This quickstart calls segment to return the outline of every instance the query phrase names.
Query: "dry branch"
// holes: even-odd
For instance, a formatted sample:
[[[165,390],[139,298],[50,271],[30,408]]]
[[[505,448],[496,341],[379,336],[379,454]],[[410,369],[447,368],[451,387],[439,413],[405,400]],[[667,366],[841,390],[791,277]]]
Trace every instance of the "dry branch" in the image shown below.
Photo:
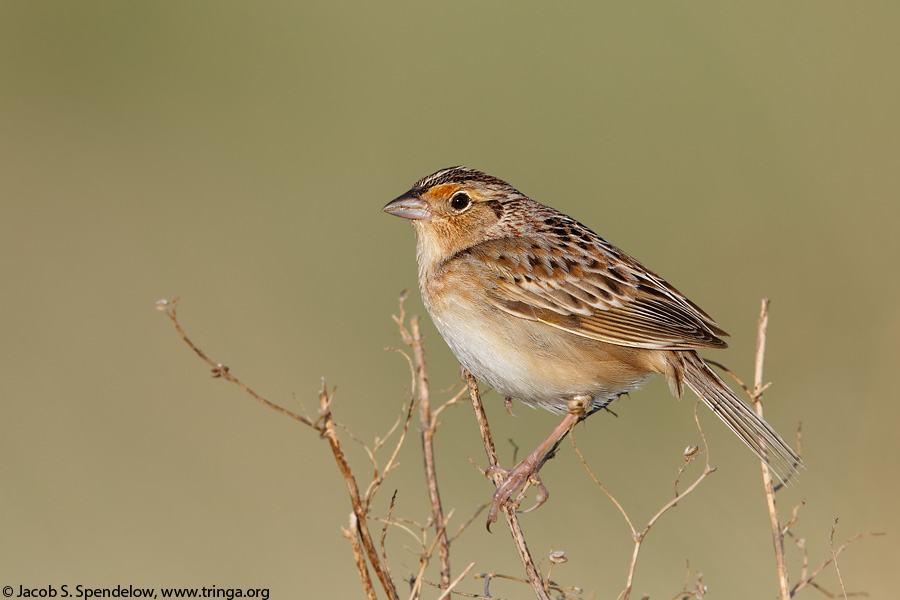
[[[514,507],[508,502],[503,502],[501,506],[501,510],[505,516],[518,553],[524,567],[528,581],[535,593],[536,597],[542,600],[549,600],[549,596],[545,590],[543,581],[533,560],[517,518]],[[494,467],[499,466],[494,443],[475,378],[466,370],[466,380],[481,435],[490,466]],[[499,486],[499,474],[495,484]]]
[[[528,582],[539,600],[549,600],[551,591],[565,598],[573,590],[580,594],[580,588],[563,588],[549,580],[553,565],[563,560],[552,558],[546,578],[542,575],[529,550],[512,502],[504,502],[501,506],[526,574],[525,579],[490,573],[477,576],[485,578],[485,595],[465,593],[455,589],[475,566],[473,562],[451,581],[450,560],[450,543],[458,537],[487,505],[483,505],[450,537],[446,528],[454,511],[445,516],[438,488],[434,441],[438,426],[437,416],[446,408],[459,402],[467,390],[473,405],[489,465],[498,466],[496,451],[475,378],[466,372],[466,386],[437,408],[432,410],[425,350],[417,318],[410,319],[408,328],[403,306],[404,294],[400,302],[400,315],[394,317],[404,342],[412,348],[412,357],[400,350],[410,365],[411,399],[389,432],[370,447],[333,419],[331,395],[323,382],[318,394],[319,407],[316,419],[286,409],[262,397],[230,372],[228,367],[211,359],[187,337],[177,318],[178,300],[157,302],[157,308],[166,312],[181,339],[212,369],[213,376],[231,382],[260,403],[313,429],[328,442],[333,456],[345,482],[352,509],[348,527],[341,529],[349,542],[366,597],[375,600],[377,596],[370,568],[389,600],[400,600],[389,566],[385,544],[389,526],[397,527],[413,536],[421,547],[418,569],[412,580],[410,600],[419,600],[424,583],[441,589],[440,600],[456,596],[490,599],[489,582],[493,577]],[[369,516],[373,500],[387,476],[397,465],[397,458],[409,428],[415,406],[419,407],[423,456],[431,518],[424,525],[393,517],[395,492],[386,519]],[[834,542],[837,518],[831,531],[830,557],[810,573],[805,538],[795,539],[803,560],[798,583],[790,587],[783,539],[797,522],[802,502],[792,507],[791,518],[782,526],[775,500],[779,486],[775,486],[767,464],[762,460],[762,472],[775,550],[781,600],[787,600],[806,587],[815,588],[830,597],[839,597],[825,590],[815,579],[830,565],[834,565],[843,598],[862,594],[846,591],[837,558],[851,543],[864,536],[881,534],[870,532],[855,535],[836,548]],[[684,453],[685,462],[674,479],[675,495],[655,513],[640,531],[636,528],[624,508],[593,473],[573,439],[573,447],[589,475],[614,504],[626,522],[632,534],[633,546],[625,587],[618,596],[624,600],[630,599],[639,554],[648,533],[661,517],[695,489],[715,469],[709,465],[709,448],[694,406],[694,417],[705,449],[698,453],[696,446],[689,446]],[[763,370],[769,302],[763,299],[759,323],[753,389],[746,386],[734,373],[718,365],[731,375],[746,392],[759,415],[763,415],[762,394],[771,385],[763,382]],[[373,467],[372,478],[363,495],[347,459],[339,434],[341,430],[363,447]],[[704,470],[683,492],[678,491],[679,482],[688,465],[700,454],[705,456]],[[440,584],[432,583],[423,577],[436,551],[440,559]],[[679,598],[701,598],[707,590],[698,577],[695,587],[688,589],[687,579]],[[399,435],[384,466],[380,466],[377,456],[388,440],[399,430]],[[368,524],[369,519],[384,522],[380,538],[380,552],[376,549]],[[498,486],[502,477],[497,469],[492,476]],[[798,425],[796,447],[801,448],[801,431]],[[429,532],[433,527],[434,537],[429,540]]]
[[[362,584],[367,596],[367,600],[376,600],[377,596],[363,555],[360,538],[358,531],[358,520],[355,513],[351,512],[349,519],[350,523],[348,528],[342,528],[343,534],[350,542],[353,551],[355,563],[362,580]],[[383,536],[382,538],[382,551],[383,549]]]
[[[431,409],[427,363],[424,345],[420,330],[418,317],[412,317],[409,328],[406,327],[406,314],[404,304],[408,294],[405,290],[401,295],[399,303],[399,315],[393,316],[404,343],[413,348],[413,359],[410,367],[414,370],[413,387],[418,400],[425,476],[432,514],[432,519],[438,541],[438,547],[441,570],[440,574],[441,586],[445,588],[450,585],[451,570],[450,565],[450,542],[446,530],[446,524],[439,491],[433,439],[436,432],[436,415],[448,405],[445,404],[435,411]]]
[[[784,543],[784,532],[777,509],[773,480],[769,466],[765,458],[765,445],[762,446],[763,458],[761,462],[762,476],[771,526],[781,600],[789,600],[791,594],[790,589]],[[766,386],[763,383],[763,367],[765,354],[767,329],[768,323],[769,299],[765,298],[761,300],[761,310],[758,325],[758,332],[755,359],[754,382],[753,392],[751,396],[754,408],[760,417],[764,416],[763,412],[762,395]]]
[[[829,597],[838,597],[820,586],[815,580],[829,564],[834,564],[844,599],[852,595],[866,595],[862,593],[847,593],[843,581],[837,562],[838,555],[851,543],[864,536],[883,534],[870,532],[855,535],[838,548],[834,549],[833,538],[837,522],[836,518],[832,528],[830,540],[831,558],[823,562],[812,574],[808,574],[808,555],[805,538],[797,538],[795,543],[801,552],[801,568],[800,581],[791,588],[789,584],[789,576],[784,541],[786,535],[792,535],[791,528],[797,523],[799,511],[805,504],[805,500],[793,506],[789,521],[783,526],[777,509],[776,494],[785,484],[787,479],[775,486],[768,463],[761,459],[763,485],[767,502],[776,560],[776,568],[779,584],[780,600],[787,600],[793,597],[806,586],[814,587]],[[763,417],[762,394],[772,383],[763,383],[763,372],[770,300],[765,298],[761,302],[755,358],[754,385],[752,391],[735,374],[722,365],[708,361],[722,369],[734,379],[746,393],[759,416]],[[797,452],[802,457],[802,423],[798,423],[796,438]]]
[[[156,306],[164,311],[173,323],[181,339],[202,359],[213,368],[213,376],[233,383],[262,404],[315,430],[329,442],[334,458],[343,477],[349,493],[353,514],[350,527],[355,530],[346,533],[356,558],[361,547],[385,592],[391,600],[399,600],[396,588],[385,568],[374,545],[367,523],[368,507],[364,504],[359,492],[359,488],[345,454],[337,432],[338,426],[335,422],[330,408],[332,398],[328,393],[323,380],[319,395],[319,418],[315,421],[288,410],[260,396],[230,372],[229,368],[212,360],[197,346],[189,339],[177,319],[177,310],[178,298],[170,303],[160,301]],[[365,562],[355,559],[364,587],[369,595],[366,582],[371,582]]]

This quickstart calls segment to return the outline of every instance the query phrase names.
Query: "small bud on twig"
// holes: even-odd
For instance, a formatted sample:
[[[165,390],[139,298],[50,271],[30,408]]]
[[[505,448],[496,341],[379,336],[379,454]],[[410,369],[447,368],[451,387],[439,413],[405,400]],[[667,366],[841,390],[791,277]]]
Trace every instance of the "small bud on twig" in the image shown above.
[[[685,448],[683,455],[686,461],[691,461],[697,453],[699,449],[697,445],[690,445]]]

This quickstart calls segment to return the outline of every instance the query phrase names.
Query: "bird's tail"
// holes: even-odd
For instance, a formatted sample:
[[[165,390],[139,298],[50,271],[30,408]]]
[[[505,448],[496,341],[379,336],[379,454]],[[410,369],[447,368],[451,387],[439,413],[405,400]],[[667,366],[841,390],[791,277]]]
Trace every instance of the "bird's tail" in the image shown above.
[[[669,378],[674,390],[680,392],[681,382],[686,383],[703,401],[761,460],[765,461],[783,482],[796,473],[802,462],[800,457],[765,420],[735,394],[695,351],[682,351],[676,353],[679,364],[674,369],[677,373]]]

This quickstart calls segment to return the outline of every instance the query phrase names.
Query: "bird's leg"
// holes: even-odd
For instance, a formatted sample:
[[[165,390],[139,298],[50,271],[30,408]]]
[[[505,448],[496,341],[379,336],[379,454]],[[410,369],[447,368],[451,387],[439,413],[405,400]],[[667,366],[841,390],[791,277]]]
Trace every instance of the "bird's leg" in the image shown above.
[[[506,477],[494,493],[487,523],[489,531],[491,523],[496,522],[499,509],[503,503],[509,501],[512,495],[530,479],[534,482],[538,489],[535,505],[524,512],[529,512],[541,506],[549,497],[549,492],[540,480],[537,474],[544,463],[552,457],[561,441],[578,422],[583,419],[592,399],[586,396],[576,396],[567,406],[569,411],[560,423],[542,443],[527,457],[511,470],[506,470],[496,466],[489,467],[485,473],[490,477],[498,472]]]
[[[516,417],[516,416],[512,411],[513,403],[513,399],[510,397],[506,397],[504,400],[504,405],[507,412],[510,416]]]

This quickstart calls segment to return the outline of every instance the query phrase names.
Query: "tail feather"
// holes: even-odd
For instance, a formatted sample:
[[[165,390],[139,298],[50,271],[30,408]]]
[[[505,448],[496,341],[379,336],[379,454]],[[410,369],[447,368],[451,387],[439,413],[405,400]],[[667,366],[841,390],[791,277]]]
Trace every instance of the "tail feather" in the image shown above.
[[[770,466],[782,481],[786,481],[790,475],[795,474],[802,461],[798,454],[789,446],[775,430],[746,403],[736,396],[714,371],[693,351],[683,351],[677,353],[679,364],[674,370],[678,375],[678,384],[682,379],[703,401],[756,455]]]

